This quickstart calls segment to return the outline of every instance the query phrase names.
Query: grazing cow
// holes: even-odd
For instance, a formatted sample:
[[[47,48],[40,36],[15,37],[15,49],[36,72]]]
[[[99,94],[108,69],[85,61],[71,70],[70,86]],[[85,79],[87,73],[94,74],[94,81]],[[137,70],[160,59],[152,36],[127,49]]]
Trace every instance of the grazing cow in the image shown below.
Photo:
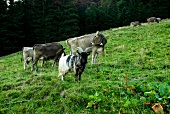
[[[130,26],[134,27],[135,26],[140,26],[142,24],[138,21],[133,21],[135,22],[131,22],[130,25]]]
[[[147,20],[148,24],[152,22],[156,22],[159,23],[159,22],[156,17],[149,17],[151,18],[147,18]]]
[[[64,53],[65,48],[62,47],[64,46],[60,45],[62,44],[56,43],[52,42],[54,43],[39,44],[35,44],[33,47],[34,55],[34,60],[32,66],[32,72],[34,69],[34,65],[36,65],[36,70],[38,70],[37,63],[38,60],[42,57],[43,57],[42,65],[44,63],[44,59],[45,60],[53,59],[54,61],[52,65],[53,67],[56,63],[56,61],[58,61],[61,56],[62,53]]]
[[[155,18],[160,22],[161,20],[161,18]]]
[[[66,55],[65,57],[63,53],[61,57],[59,60],[59,68],[58,66],[59,73],[58,77],[62,76],[62,81],[64,81],[64,77],[69,71],[73,69],[75,74],[75,81],[80,81],[81,79],[81,75],[83,72],[85,68],[87,61],[88,56],[90,53],[88,52],[90,52],[92,47],[89,47],[85,49],[85,51],[83,51],[83,49],[81,47],[77,47],[77,51],[78,55]]]
[[[96,57],[97,59],[98,54],[104,52],[104,47],[107,42],[107,40],[105,36],[101,33],[98,31],[95,33],[86,35],[78,37],[71,38],[66,40],[66,44],[69,46],[71,53],[71,54],[75,55],[77,50],[76,51],[75,47],[80,47],[84,50],[88,47],[92,47],[92,50],[89,52],[92,52],[92,62],[90,63],[94,64],[96,61]]]
[[[33,47],[23,47],[22,51],[23,55],[24,63],[24,70],[26,70],[26,66],[30,67],[29,64],[30,61],[33,61]],[[22,62],[22,59],[21,60]]]
[[[34,62],[33,61],[34,56],[33,47],[23,47],[22,52],[23,52],[24,64],[24,70],[26,70],[26,66],[30,67],[29,64],[30,61]],[[42,60],[41,67],[43,66],[44,62],[42,61],[46,60],[42,57],[39,59]],[[22,62],[22,57],[21,60]]]

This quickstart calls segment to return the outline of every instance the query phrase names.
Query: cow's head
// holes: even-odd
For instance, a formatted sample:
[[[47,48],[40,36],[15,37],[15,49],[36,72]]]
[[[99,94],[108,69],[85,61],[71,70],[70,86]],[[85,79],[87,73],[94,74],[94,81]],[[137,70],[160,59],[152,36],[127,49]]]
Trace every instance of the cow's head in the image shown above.
[[[56,51],[56,57],[57,55],[59,59],[60,58],[63,52],[65,57],[65,55],[66,55],[64,51],[66,49],[64,48],[60,48],[62,49],[58,49],[57,53]]]
[[[92,45],[105,45],[105,42],[102,41],[106,41],[102,39],[106,39],[104,35],[98,31],[97,30],[95,37],[93,38]]]

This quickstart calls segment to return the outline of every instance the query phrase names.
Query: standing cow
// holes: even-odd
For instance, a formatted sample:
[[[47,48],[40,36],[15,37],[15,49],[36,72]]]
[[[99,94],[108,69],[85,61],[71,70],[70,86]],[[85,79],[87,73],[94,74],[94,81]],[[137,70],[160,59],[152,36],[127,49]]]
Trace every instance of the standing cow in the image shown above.
[[[87,47],[91,47],[93,48],[89,51],[92,52],[92,62],[90,63],[94,64],[96,61],[96,57],[97,59],[98,54],[104,52],[104,47],[107,42],[107,40],[105,36],[101,33],[98,31],[95,33],[86,35],[78,37],[71,38],[66,40],[66,44],[69,46],[71,53],[71,54],[75,55],[77,50],[76,47],[81,47],[84,51]]]
[[[26,70],[26,66],[30,67],[29,64],[30,61],[33,61],[33,47],[23,47],[22,50],[24,62],[24,70]],[[22,62],[22,57],[21,60]]]
[[[35,64],[36,66],[36,70],[38,69],[37,64],[38,60],[42,57],[43,57],[43,60],[42,63],[43,61],[42,65],[44,62],[44,60],[53,59],[54,61],[52,65],[53,67],[55,63],[56,65],[56,61],[58,61],[61,56],[62,53],[64,53],[65,48],[63,48],[63,46],[61,44],[57,43],[52,42],[54,43],[39,44],[35,44],[33,47],[34,55],[34,60],[32,66],[32,72],[34,69]]]
[[[159,22],[156,17],[149,17],[151,18],[147,18],[147,20],[148,24],[154,22],[160,23]]]

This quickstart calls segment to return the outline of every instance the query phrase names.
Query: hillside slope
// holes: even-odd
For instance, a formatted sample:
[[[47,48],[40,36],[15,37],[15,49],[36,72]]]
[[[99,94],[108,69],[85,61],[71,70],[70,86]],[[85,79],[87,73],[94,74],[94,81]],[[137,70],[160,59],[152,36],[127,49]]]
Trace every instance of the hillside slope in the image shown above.
[[[155,103],[159,102],[163,108],[164,112],[170,113],[170,40],[170,20],[165,20],[160,23],[147,24],[139,27],[127,27],[119,29],[115,28],[108,30],[102,31],[108,40],[106,46],[104,55],[99,55],[98,60],[98,64],[92,65],[91,62],[91,56],[89,57],[87,67],[82,75],[82,79],[78,84],[74,80],[74,75],[72,71],[67,75],[63,83],[58,76],[58,66],[51,67],[52,61],[46,62],[44,68],[39,68],[39,72],[32,72],[29,70],[23,71],[23,62],[20,62],[21,52],[16,53],[6,56],[0,58],[0,113],[39,113],[49,114],[53,113],[58,114],[62,113],[79,114],[86,114],[95,113],[99,114],[104,113],[117,114],[120,112],[131,114],[154,114],[152,107]],[[69,50],[64,41],[60,42],[66,48],[66,52],[68,55]]]

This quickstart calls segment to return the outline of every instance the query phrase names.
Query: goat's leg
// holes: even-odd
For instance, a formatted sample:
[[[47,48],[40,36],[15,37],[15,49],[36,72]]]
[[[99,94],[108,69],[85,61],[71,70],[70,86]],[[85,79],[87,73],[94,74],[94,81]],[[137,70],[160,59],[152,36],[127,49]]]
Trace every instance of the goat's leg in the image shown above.
[[[62,80],[63,82],[64,80],[64,76],[63,74],[61,78]]]
[[[77,73],[75,76],[75,81],[77,82],[79,79],[79,77]]]
[[[78,73],[78,69],[77,67],[75,74],[75,81],[78,81],[79,79]]]
[[[61,77],[61,80],[64,81],[64,75],[61,73],[59,73],[58,77],[62,76]]]
[[[79,82],[81,79],[81,73],[79,73]]]
[[[78,81],[79,79],[79,68],[77,66],[75,69],[75,81]]]

